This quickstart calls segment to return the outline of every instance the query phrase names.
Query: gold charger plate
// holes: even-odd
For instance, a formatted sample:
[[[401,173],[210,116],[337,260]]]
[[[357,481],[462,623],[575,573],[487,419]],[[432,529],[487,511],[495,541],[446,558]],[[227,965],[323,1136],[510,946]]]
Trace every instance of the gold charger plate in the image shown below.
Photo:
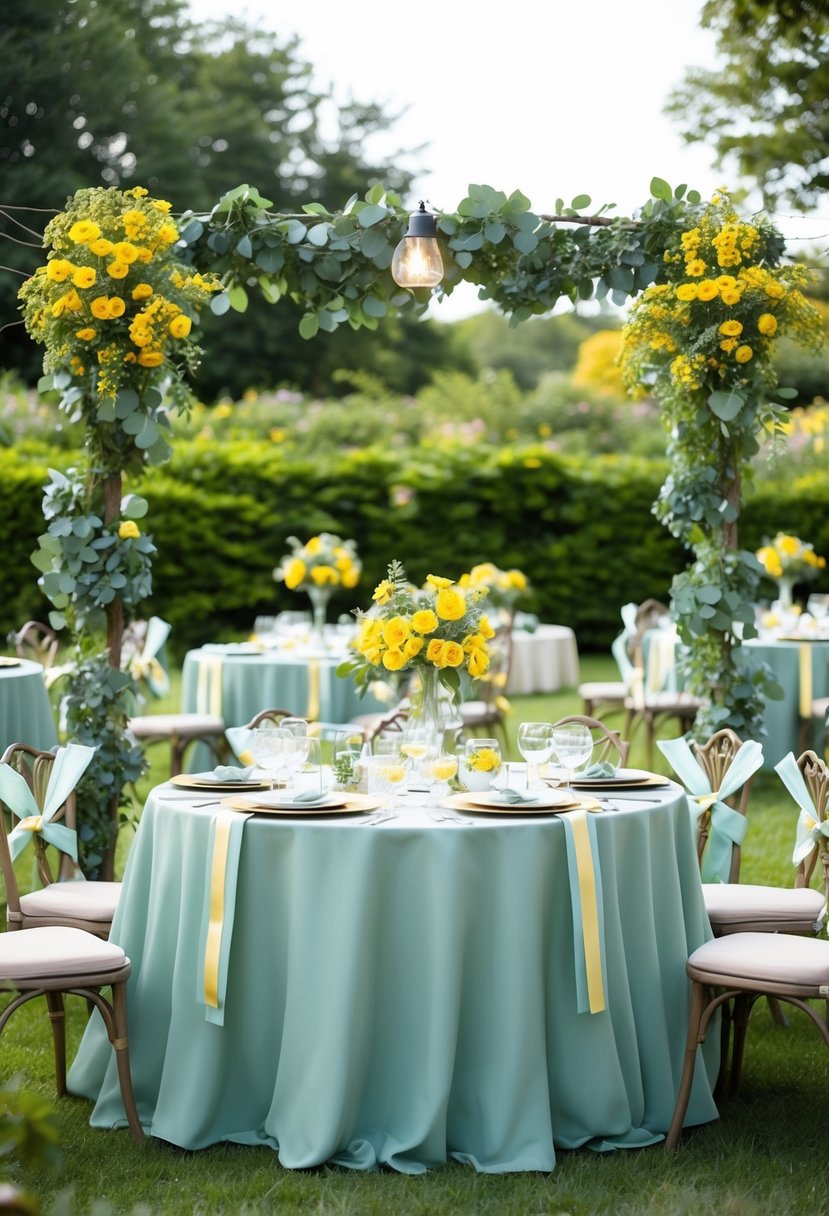
[[[225,782],[213,781],[184,774],[180,774],[170,778],[170,783],[182,789],[201,792],[208,791],[223,793],[234,793],[250,791],[270,790],[270,782],[266,780],[229,781]]]
[[[250,813],[294,818],[343,816],[369,813],[379,809],[385,804],[384,800],[357,794],[344,795],[338,807],[309,805],[296,804],[291,807],[277,807],[264,803],[258,803],[255,798],[242,797],[238,796],[222,800],[222,806],[228,809]]]
[[[572,787],[585,790],[594,789],[608,791],[613,790],[651,788],[664,788],[670,783],[669,778],[657,774],[643,773],[640,775],[627,777],[603,778],[574,778],[571,783]]]
[[[562,803],[540,806],[534,803],[482,805],[478,802],[474,802],[464,795],[455,794],[444,800],[441,805],[460,811],[500,816],[551,816],[569,812],[580,808],[593,813],[600,813],[602,808],[599,802],[594,799],[582,796],[568,799]]]

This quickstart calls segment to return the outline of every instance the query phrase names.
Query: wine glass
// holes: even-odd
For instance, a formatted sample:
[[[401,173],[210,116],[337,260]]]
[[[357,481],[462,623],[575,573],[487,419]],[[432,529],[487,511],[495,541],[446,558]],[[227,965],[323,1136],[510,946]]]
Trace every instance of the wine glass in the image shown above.
[[[398,788],[405,780],[406,772],[406,765],[403,757],[399,751],[382,752],[366,758],[368,769],[368,793],[381,796],[391,808],[395,806]]]
[[[283,743],[292,736],[271,722],[265,722],[256,727],[251,733],[247,747],[257,767],[269,775],[271,791],[275,788],[275,776],[282,767]]]
[[[553,753],[553,725],[549,722],[525,722],[520,724],[518,732],[518,748],[527,763],[526,780],[526,789],[529,790],[531,785],[531,773],[533,777],[532,784],[537,784],[539,779],[538,774],[539,767],[550,759]]]
[[[307,750],[305,760],[301,767],[301,773],[310,775],[310,787],[321,799],[328,791],[328,784],[326,780],[326,771],[322,761],[322,747],[320,739],[316,737],[307,737]]]
[[[456,774],[458,770],[458,756],[448,752],[442,752],[438,754],[430,756],[423,762],[429,787],[429,800],[431,804],[436,805],[450,792],[449,782]]]
[[[285,732],[281,746],[281,766],[285,773],[286,786],[290,787],[294,776],[305,763],[309,753],[310,740],[307,735],[292,735]]]
[[[306,736],[308,732],[308,722],[303,718],[286,716],[282,718],[279,724],[280,728],[286,731],[293,736]]]
[[[552,732],[553,747],[559,762],[567,773],[567,786],[571,784],[574,770],[578,768],[590,758],[594,744],[589,728],[583,723],[571,722],[554,726]]]
[[[400,748],[401,753],[408,763],[411,778],[415,777],[430,749],[430,732],[424,725],[416,721],[409,720],[405,727]]]

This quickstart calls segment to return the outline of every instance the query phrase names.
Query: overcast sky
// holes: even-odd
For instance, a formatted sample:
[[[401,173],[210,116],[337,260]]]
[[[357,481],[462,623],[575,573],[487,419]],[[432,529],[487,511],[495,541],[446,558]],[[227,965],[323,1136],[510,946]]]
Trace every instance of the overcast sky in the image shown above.
[[[335,0],[238,0],[191,0],[190,9],[199,20],[233,13],[284,38],[299,36],[299,56],[315,66],[315,84],[322,90],[332,89],[337,100],[377,101],[385,113],[405,112],[375,147],[385,153],[426,144],[421,156],[405,160],[417,169],[412,204],[425,197],[436,209],[454,210],[470,182],[482,182],[507,192],[520,188],[540,213],[554,208],[556,198],[588,193],[595,203],[615,202],[621,215],[647,200],[651,176],[658,175],[674,185],[684,181],[708,196],[717,185],[737,185],[712,165],[713,155],[705,145],[687,146],[661,111],[670,89],[681,82],[687,66],[716,64],[713,35],[697,27],[703,0],[512,0],[430,3],[395,0],[363,5]],[[458,291],[435,315],[455,315],[476,305],[474,288],[460,300]],[[795,234],[823,233],[827,226],[826,218],[793,224]],[[325,200],[334,209],[346,200]]]

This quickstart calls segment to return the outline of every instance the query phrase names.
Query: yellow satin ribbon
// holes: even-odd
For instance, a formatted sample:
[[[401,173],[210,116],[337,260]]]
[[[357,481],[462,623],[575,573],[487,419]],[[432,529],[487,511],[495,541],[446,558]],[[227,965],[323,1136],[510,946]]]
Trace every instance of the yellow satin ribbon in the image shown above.
[[[130,666],[130,673],[136,681],[144,678],[151,677],[157,680],[163,679],[165,674],[163,668],[158,660],[154,658],[148,660],[137,657],[132,662]]]
[[[196,713],[208,713],[220,718],[222,710],[222,661],[220,657],[200,655],[198,659],[198,670],[196,700]]]
[[[308,659],[308,691],[307,718],[311,721],[317,720],[320,716],[320,669],[318,659]]]
[[[16,826],[20,830],[38,833],[42,831],[43,819],[42,815],[29,816],[20,820]]]
[[[810,643],[800,643],[799,650],[799,714],[802,719],[811,720],[813,695],[812,670],[812,648]]]
[[[231,825],[230,817],[216,816],[210,879],[210,909],[204,961],[204,995],[206,1005],[218,1009],[218,977],[221,945],[224,919],[224,896],[226,871]]]
[[[586,810],[581,809],[567,813],[572,825],[579,891],[588,996],[590,1013],[602,1012],[606,1006],[602,970],[598,904],[595,873]]]
[[[718,791],[713,793],[693,795],[691,799],[700,806],[701,813],[708,811],[716,802],[720,800],[720,795]]]

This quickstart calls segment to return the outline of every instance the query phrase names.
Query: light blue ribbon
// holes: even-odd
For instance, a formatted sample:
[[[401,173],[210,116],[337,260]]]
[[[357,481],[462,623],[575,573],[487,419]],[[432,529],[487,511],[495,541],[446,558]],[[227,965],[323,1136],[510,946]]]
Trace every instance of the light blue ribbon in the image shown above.
[[[245,726],[240,727],[230,727],[225,729],[225,734],[229,744],[235,756],[244,764],[243,755],[247,752],[249,757],[250,744],[253,731]]]
[[[792,752],[790,752],[775,766],[775,770],[800,809],[796,832],[796,839],[792,857],[793,864],[797,866],[808,858],[816,848],[829,849],[829,820],[821,821],[805,781]]]
[[[51,768],[41,808],[22,774],[7,764],[0,764],[0,798],[16,818],[21,821],[7,836],[12,860],[16,859],[38,832],[46,843],[50,843],[77,862],[77,836],[74,830],[51,820],[72,792],[91,761],[97,749],[77,744],[70,744],[56,752]]]
[[[170,688],[169,677],[156,656],[170,635],[171,625],[157,617],[151,617],[148,623],[143,647],[139,655],[135,656],[130,663],[130,673],[136,681],[144,680],[153,695],[160,698],[168,693]]]
[[[747,828],[747,819],[737,810],[728,806],[724,800],[737,792],[762,765],[763,753],[761,745],[753,740],[744,742],[729,766],[718,791],[712,791],[707,775],[684,738],[658,742],[658,746],[688,791],[688,805],[694,819],[710,807],[710,824],[708,846],[702,860],[701,877],[704,882],[728,882],[731,868],[732,846],[741,844]]]

